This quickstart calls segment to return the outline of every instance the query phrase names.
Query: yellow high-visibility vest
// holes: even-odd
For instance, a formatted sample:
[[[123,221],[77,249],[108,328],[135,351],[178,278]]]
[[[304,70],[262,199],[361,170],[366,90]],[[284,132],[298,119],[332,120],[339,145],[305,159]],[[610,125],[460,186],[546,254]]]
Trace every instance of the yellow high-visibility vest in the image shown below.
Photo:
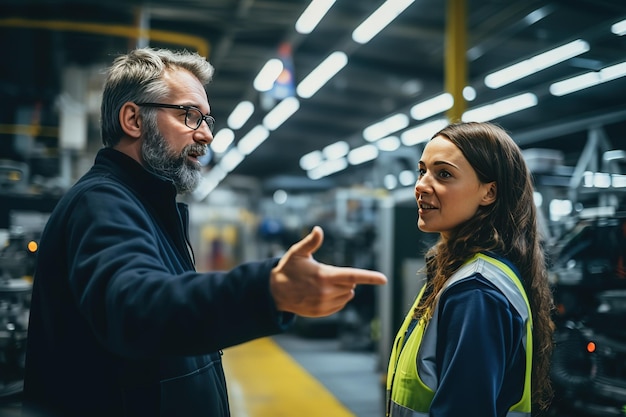
[[[436,332],[438,321],[438,310],[436,306],[431,320],[420,319],[415,328],[411,333],[405,343],[405,335],[412,320],[413,312],[424,293],[425,286],[420,292],[397,334],[392,350],[387,374],[387,417],[428,417],[430,407],[438,382],[436,372],[429,363],[435,356],[436,342]],[[437,302],[444,291],[463,279],[478,273],[494,285],[502,292],[522,318],[527,330],[523,340],[526,356],[525,382],[521,399],[509,409],[506,417],[530,417],[531,413],[532,328],[532,319],[530,306],[524,289],[520,279],[511,268],[504,263],[490,256],[481,253],[472,257],[451,276],[437,296]],[[472,415],[470,408],[467,412]],[[424,358],[431,358],[426,362]]]

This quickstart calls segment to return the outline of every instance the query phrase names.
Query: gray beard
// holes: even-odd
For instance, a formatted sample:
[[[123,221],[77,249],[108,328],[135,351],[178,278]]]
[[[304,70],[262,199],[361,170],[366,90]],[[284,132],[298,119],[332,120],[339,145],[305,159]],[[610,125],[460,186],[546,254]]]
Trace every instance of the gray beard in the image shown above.
[[[179,155],[174,154],[162,135],[158,130],[147,127],[143,135],[142,149],[141,149],[143,160],[150,171],[156,174],[171,180],[174,184],[178,194],[186,194],[192,192],[200,182],[201,178],[200,166],[187,158],[188,154],[192,151],[203,154],[206,152],[206,146],[198,144],[189,145],[184,148]]]

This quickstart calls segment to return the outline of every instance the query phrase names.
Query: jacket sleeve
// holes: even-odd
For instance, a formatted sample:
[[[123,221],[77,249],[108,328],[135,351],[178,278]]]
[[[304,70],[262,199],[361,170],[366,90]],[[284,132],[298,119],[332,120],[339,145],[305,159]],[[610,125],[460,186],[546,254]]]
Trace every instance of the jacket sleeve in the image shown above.
[[[450,288],[443,294],[439,304],[440,312],[437,348],[437,364],[439,375],[439,384],[429,412],[432,417],[448,417],[464,415],[474,415],[484,417],[504,416],[509,408],[521,398],[524,380],[525,356],[521,341],[524,329],[521,318],[510,306],[506,297],[482,278],[469,279]]]
[[[247,263],[226,272],[198,273],[185,266],[183,260],[173,255],[151,218],[137,201],[119,186],[109,184],[96,187],[80,194],[75,203],[67,224],[67,260],[70,272],[69,283],[79,309],[99,341],[111,351],[122,356],[147,358],[165,355],[192,355],[206,353],[282,331],[291,316],[277,313],[269,288],[269,275],[277,260]]]

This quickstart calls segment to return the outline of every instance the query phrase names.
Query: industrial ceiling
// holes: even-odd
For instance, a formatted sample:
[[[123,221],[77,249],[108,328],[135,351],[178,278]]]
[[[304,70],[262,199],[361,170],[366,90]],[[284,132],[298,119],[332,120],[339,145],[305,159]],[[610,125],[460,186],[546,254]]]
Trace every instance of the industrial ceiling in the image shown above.
[[[362,183],[380,186],[381,167],[395,153],[413,153],[418,145],[402,145],[395,151],[381,151],[376,159],[315,180],[299,165],[302,156],[344,140],[351,150],[370,143],[363,138],[364,128],[397,114],[405,115],[406,125],[392,134],[402,139],[403,132],[446,115],[444,111],[421,120],[411,117],[411,107],[450,90],[450,77],[473,88],[476,98],[462,103],[466,111],[530,92],[536,98],[534,106],[491,120],[506,128],[523,148],[548,148],[563,151],[565,164],[575,165],[585,145],[590,128],[601,128],[614,148],[626,148],[626,77],[611,78],[606,71],[617,71],[626,60],[626,37],[612,32],[612,25],[626,18],[626,3],[622,0],[410,0],[395,19],[367,42],[355,42],[351,33],[384,2],[380,0],[337,0],[308,35],[295,30],[295,23],[311,2],[302,0],[213,0],[93,1],[3,0],[0,6],[0,41],[4,55],[0,68],[0,159],[19,159],[46,168],[46,161],[54,166],[57,143],[54,133],[35,135],[36,146],[24,152],[16,138],[15,126],[32,123],[48,128],[58,126],[59,98],[64,91],[63,78],[66,67],[90,68],[99,73],[118,54],[138,45],[190,49],[205,52],[217,71],[207,91],[218,131],[227,127],[227,118],[240,101],[250,101],[255,111],[244,125],[234,130],[232,148],[256,126],[263,125],[264,118],[280,100],[255,90],[252,82],[268,60],[278,57],[289,63],[294,87],[333,52],[342,52],[347,59],[346,65],[311,97],[296,96],[300,108],[278,127],[268,131],[267,139],[241,161],[222,181],[226,185],[231,177],[253,178],[267,193],[281,187],[290,191],[319,189]],[[485,76],[554,48],[580,40],[586,49],[554,65],[498,88],[485,85]],[[551,84],[588,73],[590,77],[606,77],[598,85],[560,96],[550,92]],[[100,145],[96,122],[90,130],[88,150]],[[149,38],[136,39],[137,28],[143,28]],[[454,56],[454,45],[464,45],[464,53]],[[224,155],[216,154],[211,164],[218,164]],[[452,35],[461,40],[451,44]]]

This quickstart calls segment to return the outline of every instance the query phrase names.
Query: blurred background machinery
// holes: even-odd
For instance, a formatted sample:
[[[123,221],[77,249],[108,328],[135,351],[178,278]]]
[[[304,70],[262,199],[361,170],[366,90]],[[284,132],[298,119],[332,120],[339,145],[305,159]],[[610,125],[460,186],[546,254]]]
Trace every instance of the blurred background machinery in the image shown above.
[[[552,379],[557,393],[555,406],[571,411],[579,411],[591,416],[623,416],[626,402],[626,305],[626,213],[611,216],[602,215],[587,219],[580,219],[572,230],[562,237],[555,248],[554,263],[551,269],[557,309],[555,319],[557,330],[555,337],[556,346],[553,357]]]
[[[423,255],[437,237],[419,232],[413,190],[416,167],[425,142],[448,117],[490,120],[503,126],[523,149],[535,182],[536,200],[558,311],[553,376],[558,398],[550,412],[555,417],[623,415],[625,402],[624,223],[626,208],[626,35],[626,2],[619,0],[341,0],[322,2],[329,7],[317,26],[303,31],[300,19],[308,9],[321,11],[321,3],[287,0],[165,1],[5,0],[0,3],[0,42],[7,57],[0,66],[0,337],[0,397],[19,397],[32,270],[37,239],[58,199],[91,164],[100,146],[99,108],[104,69],[117,54],[138,46],[186,47],[206,54],[217,70],[208,91],[217,134],[203,172],[207,187],[184,199],[190,205],[191,233],[199,270],[225,269],[245,260],[280,255],[315,224],[324,226],[326,240],[316,257],[321,261],[381,270],[391,279],[386,287],[358,287],[356,296],[345,310],[325,319],[300,319],[292,334],[299,339],[284,344],[309,369],[321,370],[307,348],[335,349],[369,360],[368,373],[383,377],[394,334],[422,283]],[[331,55],[346,63],[310,96],[297,87]],[[278,60],[284,68],[270,89],[258,89],[254,81],[266,64]],[[388,25],[365,40],[357,30],[371,16]],[[339,397],[343,394],[338,378],[328,384]],[[333,364],[340,374],[348,356]],[[283,113],[279,102],[297,106]],[[245,118],[235,118],[241,108],[250,112]]]
[[[29,165],[23,162],[7,160],[0,160],[0,402],[7,401],[21,393],[23,386],[24,358],[27,335],[30,298],[40,235],[50,212],[60,197],[60,193],[49,192],[31,193],[31,184],[29,180]]]
[[[23,385],[24,357],[27,337],[29,306],[37,244],[36,236],[30,236],[16,227],[11,230],[7,244],[0,251],[0,398],[15,395],[21,392]]]

